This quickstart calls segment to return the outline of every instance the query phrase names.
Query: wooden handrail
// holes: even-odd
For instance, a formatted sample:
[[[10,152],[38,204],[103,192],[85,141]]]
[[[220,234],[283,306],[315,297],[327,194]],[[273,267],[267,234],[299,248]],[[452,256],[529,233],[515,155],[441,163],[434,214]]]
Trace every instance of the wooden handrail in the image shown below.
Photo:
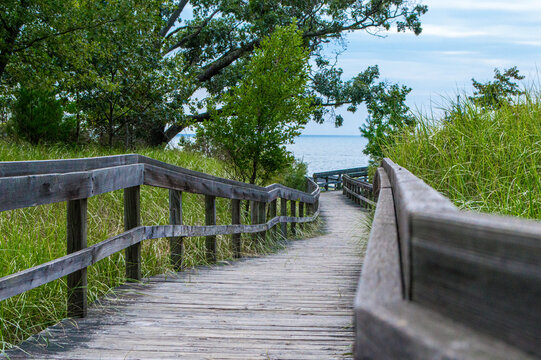
[[[312,222],[319,216],[319,187],[312,179],[307,178],[307,193],[278,184],[263,187],[222,178],[172,165],[136,154],[80,159],[34,161],[0,162],[0,211],[9,210],[66,201],[68,205],[68,255],[20,272],[0,278],[0,301],[68,275],[68,316],[83,318],[86,314],[86,268],[100,260],[122,250],[126,251],[127,279],[140,281],[140,245],[142,241],[160,238],[169,238],[171,242],[171,262],[176,271],[182,269],[183,237],[206,236],[207,260],[216,261],[216,235],[233,235],[232,240],[235,256],[240,257],[240,233],[264,233],[279,224]],[[86,198],[121,189],[125,191],[125,232],[86,248]],[[139,221],[139,189],[141,184],[170,189],[170,225],[152,226],[140,226]],[[194,226],[182,225],[182,192],[206,195],[206,226]],[[232,225],[215,225],[215,197],[232,199]],[[280,197],[282,206],[290,201],[292,207],[298,203],[307,203],[308,216],[288,216],[284,212],[278,217],[276,213],[276,201]],[[249,225],[240,224],[240,200],[246,200],[258,205],[258,217]],[[272,219],[267,220],[266,205],[271,204]],[[287,237],[287,230],[282,226],[282,236]]]
[[[355,329],[356,335],[355,358],[497,358],[505,354],[506,358],[520,359],[541,356],[541,313],[539,303],[541,292],[541,222],[510,217],[461,211],[448,199],[407,170],[388,159],[384,159],[374,181],[374,193],[378,194],[376,210],[355,303]],[[462,344],[459,350],[451,344]]]
[[[314,181],[321,187],[328,191],[330,186],[333,190],[337,190],[341,188],[343,176],[348,175],[352,178],[355,177],[361,177],[367,180],[368,172],[368,167],[356,167],[358,168],[353,168],[334,170],[322,172],[314,173],[313,176]],[[323,181],[319,181],[320,178]]]
[[[366,208],[376,206],[376,203],[372,200],[374,199],[373,188],[372,184],[367,182],[358,180],[353,178],[346,174],[342,178],[343,184],[342,188],[343,194],[354,200],[358,204]]]

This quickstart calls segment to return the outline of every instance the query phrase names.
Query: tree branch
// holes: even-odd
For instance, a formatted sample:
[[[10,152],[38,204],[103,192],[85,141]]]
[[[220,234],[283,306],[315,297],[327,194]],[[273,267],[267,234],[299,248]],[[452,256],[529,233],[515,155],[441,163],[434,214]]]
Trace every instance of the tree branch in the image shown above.
[[[169,31],[174,25],[180,16],[184,8],[188,2],[188,0],[181,0],[177,8],[173,13],[168,20],[167,24],[162,28],[159,34],[161,37],[165,37]]]

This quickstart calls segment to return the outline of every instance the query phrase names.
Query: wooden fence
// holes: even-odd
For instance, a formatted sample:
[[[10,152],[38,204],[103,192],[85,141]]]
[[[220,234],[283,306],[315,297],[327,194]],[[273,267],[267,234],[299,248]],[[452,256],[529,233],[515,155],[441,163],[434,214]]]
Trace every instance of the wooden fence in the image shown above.
[[[342,186],[342,179],[344,175],[348,175],[351,178],[359,178],[360,180],[367,181],[368,179],[368,167],[358,167],[356,168],[342,169],[323,172],[315,173],[313,175],[314,182],[327,191],[330,189],[333,190],[339,190]]]
[[[291,230],[295,232],[295,223],[312,222],[319,214],[319,187],[311,179],[307,179],[307,193],[277,184],[262,187],[221,178],[175,166],[139,155],[138,154],[81,159],[13,162],[0,162],[0,211],[67,201],[67,255],[51,261],[0,279],[0,301],[66,276],[68,288],[68,316],[73,317],[85,317],[87,312],[86,273],[87,267],[121,250],[126,250],[126,277],[130,280],[141,280],[141,242],[148,239],[169,238],[171,246],[171,261],[177,272],[183,268],[183,237],[206,236],[206,255],[209,262],[216,262],[216,235],[231,234],[233,251],[236,257],[241,257],[241,233],[254,233],[256,241],[262,241],[268,231],[277,232],[279,223],[281,235],[287,237],[286,223],[291,223]],[[125,232],[87,248],[87,198],[120,189],[124,189],[124,214]],[[140,224],[140,185],[145,185],[169,189],[170,225],[144,226]],[[205,203],[205,226],[192,226],[182,225],[182,192],[203,194]],[[231,199],[232,225],[216,225],[216,197]],[[251,225],[241,224],[240,205],[241,200],[251,201]],[[277,198],[281,199],[281,214],[277,213]],[[288,201],[290,205],[290,215],[286,214]]]
[[[353,200],[358,204],[365,208],[370,208],[375,206],[376,204],[373,200],[373,185],[365,181],[358,180],[353,178],[346,174],[342,176],[343,187],[342,185],[343,194],[349,198]]]
[[[507,217],[460,211],[446,198],[406,170],[385,158],[374,180],[374,192],[377,196],[377,204],[355,302],[355,359],[409,358],[414,359],[517,359],[541,357],[541,222]]]

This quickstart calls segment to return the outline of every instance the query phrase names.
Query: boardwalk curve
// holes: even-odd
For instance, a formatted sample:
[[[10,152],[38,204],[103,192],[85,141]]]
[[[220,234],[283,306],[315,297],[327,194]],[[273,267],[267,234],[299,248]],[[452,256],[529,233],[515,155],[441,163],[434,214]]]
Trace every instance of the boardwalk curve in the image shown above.
[[[12,358],[49,358],[94,359],[184,358],[189,359],[340,359],[352,357],[353,330],[352,326],[353,300],[362,263],[362,219],[364,215],[354,203],[337,192],[321,194],[321,215],[325,222],[326,234],[314,238],[292,242],[282,251],[265,257],[246,259],[226,265],[195,269],[173,275],[152,277],[142,284],[124,285],[119,295],[89,309],[89,317],[78,320],[67,320],[48,329],[21,345],[21,349],[7,353]]]

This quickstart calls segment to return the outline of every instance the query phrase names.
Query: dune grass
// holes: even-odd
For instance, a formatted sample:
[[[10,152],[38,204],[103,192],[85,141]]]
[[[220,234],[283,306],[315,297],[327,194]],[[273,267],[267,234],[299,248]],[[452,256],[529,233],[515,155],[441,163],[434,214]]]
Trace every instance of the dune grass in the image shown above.
[[[483,110],[466,101],[459,104],[449,104],[447,120],[435,120],[421,116],[419,125],[413,133],[403,134],[397,138],[395,144],[386,148],[385,155],[406,168],[449,198],[460,208],[485,212],[502,214],[534,219],[541,219],[541,92],[531,90],[517,104],[504,106],[496,110]]]
[[[62,256],[66,254],[66,203],[58,203],[0,213],[0,277],[17,272]],[[60,279],[4,301],[0,303],[0,352],[27,338],[31,335],[66,317],[66,279]],[[90,198],[88,202],[88,246],[123,232],[123,192],[120,190]],[[22,143],[15,144],[0,139],[0,161],[54,159],[87,157],[119,154],[123,151],[96,147],[72,148],[49,146],[32,146]],[[101,261],[88,269],[88,294],[90,303],[103,296],[125,281],[125,270],[124,253],[120,252]],[[177,150],[139,149],[137,153],[172,164],[226,178],[225,166],[222,162],[195,154]],[[141,224],[146,225],[168,224],[168,190],[144,186],[141,190]],[[159,239],[142,242],[142,275],[146,277],[171,271],[168,239]],[[183,193],[183,222],[188,225],[204,225],[204,200],[202,195]],[[205,264],[204,247],[204,238],[186,238],[185,243],[185,266],[190,267]],[[283,239],[270,239],[264,244],[254,245],[249,235],[243,236],[243,254],[248,255],[260,255],[280,248]],[[218,236],[217,243],[219,261],[234,259],[230,244],[230,236]],[[230,224],[230,200],[217,198],[217,224]],[[308,226],[304,232],[299,232],[298,237],[307,236],[315,231],[316,225]],[[245,217],[242,223],[250,223]]]

